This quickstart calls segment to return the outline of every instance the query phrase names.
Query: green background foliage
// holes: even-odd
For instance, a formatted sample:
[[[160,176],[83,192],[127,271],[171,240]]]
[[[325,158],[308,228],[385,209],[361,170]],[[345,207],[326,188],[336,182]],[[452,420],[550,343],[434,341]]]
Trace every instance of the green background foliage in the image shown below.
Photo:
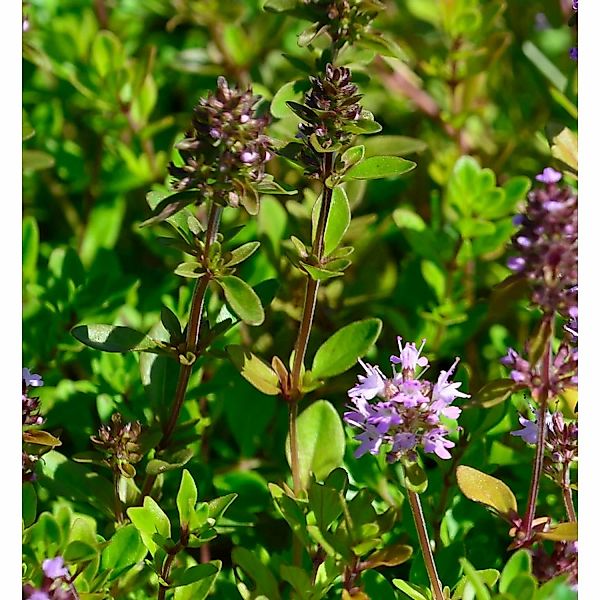
[[[427,338],[426,350],[436,373],[462,357],[456,376],[472,396],[464,404],[452,460],[423,459],[429,485],[422,499],[427,522],[434,534],[439,575],[457,597],[490,598],[489,587],[514,600],[573,597],[562,582],[538,591],[525,555],[506,551],[510,539],[504,523],[457,491],[455,469],[464,463],[508,483],[520,508],[526,501],[533,450],[511,435],[527,399],[502,388],[477,393],[487,382],[508,376],[498,361],[509,346],[522,347],[539,315],[528,307],[526,288],[508,283],[507,246],[516,228],[511,219],[522,207],[533,177],[548,165],[574,173],[570,145],[577,129],[576,66],[567,53],[575,41],[559,2],[389,0],[374,26],[394,42],[392,50],[361,43],[342,49],[338,63],[351,66],[365,106],[383,127],[381,134],[357,138],[366,160],[352,167],[358,156],[346,156],[345,195],[338,187],[325,240],[326,255],[341,245],[355,247],[343,276],[320,273],[319,301],[307,355],[299,431],[306,441],[301,460],[303,481],[317,477],[301,510],[285,491],[291,483],[286,455],[287,413],[270,360],[275,355],[288,366],[302,306],[304,281],[290,236],[308,242],[319,186],[290,161],[276,156],[266,168],[291,195],[262,195],[258,217],[225,208],[222,229],[244,226],[235,237],[236,246],[258,240],[261,246],[231,275],[210,286],[206,306],[211,326],[231,317],[234,322],[195,366],[179,422],[189,422],[177,454],[146,471],[160,474],[161,508],[129,508],[132,523],[115,530],[109,472],[71,458],[92,449],[89,439],[115,410],[145,426],[168,412],[178,368],[163,355],[117,351],[147,341],[123,329],[112,353],[99,352],[78,342],[91,332],[71,329],[79,324],[110,323],[165,341],[167,320],[175,330],[187,321],[194,273],[181,249],[157,239],[171,226],[139,227],[152,215],[145,198],[149,190],[164,191],[169,181],[166,169],[198,98],[213,89],[218,75],[243,86],[251,83],[273,116],[270,133],[277,140],[291,140],[300,121],[284,102],[301,101],[326,37],[300,48],[297,38],[311,23],[263,8],[263,1],[163,0],[33,0],[25,7],[30,26],[23,39],[24,176],[23,263],[23,364],[43,376],[46,385],[39,390],[46,429],[61,438],[62,445],[44,456],[37,482],[24,486],[25,580],[39,580],[41,560],[61,553],[67,562],[85,568],[77,581],[83,598],[149,598],[158,581],[144,565],[149,523],[165,538],[193,513],[204,549],[194,548],[183,557],[177,598],[242,598],[339,597],[342,589],[323,561],[314,586],[305,584],[311,568],[291,567],[292,534],[343,550],[350,542],[372,565],[363,577],[364,591],[371,599],[423,598],[427,579],[398,470],[370,454],[356,460],[352,432],[339,421],[358,371],[357,358],[383,364],[396,349],[396,335],[412,342]],[[543,480],[538,513],[560,518],[560,492]],[[212,516],[206,501],[236,494],[225,515]],[[133,500],[141,485],[141,478],[124,482],[121,497]],[[354,528],[337,528],[344,510],[350,510]],[[562,400],[567,415],[574,408],[574,393]],[[349,475],[343,483],[332,469],[343,465]],[[544,13],[549,25],[536,27],[536,14]],[[335,504],[343,488],[349,505]],[[301,513],[308,507],[315,519],[309,523]],[[183,472],[193,483],[180,490]]]

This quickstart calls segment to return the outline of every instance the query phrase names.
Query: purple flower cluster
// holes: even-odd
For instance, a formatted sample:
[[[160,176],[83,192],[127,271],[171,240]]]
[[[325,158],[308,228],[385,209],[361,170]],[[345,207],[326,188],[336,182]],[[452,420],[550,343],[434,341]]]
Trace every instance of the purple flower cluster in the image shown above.
[[[243,91],[230,87],[224,77],[218,77],[216,92],[200,99],[194,110],[191,129],[186,132],[186,137],[176,145],[184,162],[183,166],[169,165],[169,172],[174,177],[173,188],[178,191],[198,189],[200,198],[212,198],[231,206],[239,206],[245,197],[252,194],[252,186],[263,179],[266,163],[272,156],[271,140],[264,133],[269,121],[269,115],[257,115],[256,105],[261,97],[253,95],[250,89]]]
[[[78,596],[70,579],[68,568],[64,566],[64,561],[62,557],[58,556],[54,558],[44,560],[42,564],[43,578],[42,584],[39,588],[35,588],[30,584],[23,585],[23,592],[22,596],[23,600],[78,600]]]
[[[538,544],[532,553],[532,564],[534,576],[542,583],[550,580],[561,575],[567,575],[567,581],[573,589],[577,590],[578,574],[578,542],[556,542],[551,554],[547,553],[542,544]]]
[[[578,363],[578,350],[563,342],[551,362],[548,386],[550,395],[555,396],[567,388],[577,387],[578,379],[577,375]],[[507,355],[499,360],[503,365],[511,369],[510,376],[514,382],[533,391],[539,389],[542,379],[541,371],[542,367],[539,363],[533,366],[513,349],[509,348]]]
[[[40,375],[33,373],[27,368],[22,368],[22,426],[25,427],[44,424],[44,419],[39,413],[40,404],[39,397],[29,396],[31,388],[37,388],[43,386],[43,381]],[[35,475],[34,471],[38,456],[22,450],[22,482],[35,481]]]
[[[558,185],[563,176],[552,168],[547,168],[535,178],[544,185],[530,192],[525,213],[515,217],[515,223],[521,227],[513,238],[513,245],[519,254],[509,259],[508,266],[513,270],[526,276],[533,284],[533,301],[547,313],[559,312],[566,317],[572,317],[577,305],[578,216],[577,197],[569,187]]]
[[[367,453],[375,455],[385,448],[388,462],[397,462],[403,455],[414,460],[417,447],[421,447],[427,453],[433,453],[444,460],[450,458],[449,449],[455,444],[446,438],[450,430],[442,423],[442,418],[457,419],[462,410],[452,404],[456,398],[466,398],[470,396],[459,391],[460,383],[449,380],[458,362],[458,357],[448,370],[441,372],[435,384],[420,378],[428,366],[428,359],[421,355],[425,339],[418,350],[413,342],[403,345],[398,336],[399,356],[390,356],[393,373],[392,377],[386,377],[379,367],[360,362],[367,375],[358,375],[358,382],[348,393],[351,403],[350,410],[344,414],[344,420],[361,431],[355,438],[361,443],[356,452],[357,458]],[[396,365],[400,365],[400,371],[396,371]],[[420,372],[416,374],[417,366]]]
[[[546,429],[545,442],[544,472],[561,485],[561,479],[565,467],[578,460],[578,422],[565,422],[563,414],[559,411],[552,413],[547,411],[545,417],[545,425]],[[530,419],[520,414],[519,419],[522,429],[512,431],[511,435],[521,437],[527,444],[537,444],[539,411],[536,411],[534,417]]]

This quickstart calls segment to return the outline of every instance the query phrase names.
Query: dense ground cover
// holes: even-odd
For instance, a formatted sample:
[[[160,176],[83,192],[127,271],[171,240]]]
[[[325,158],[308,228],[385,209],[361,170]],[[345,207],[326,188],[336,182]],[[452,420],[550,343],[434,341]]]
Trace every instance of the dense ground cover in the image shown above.
[[[34,0],[23,4],[23,597],[34,599],[289,598],[566,600],[577,596],[577,2],[453,0],[94,0]]]

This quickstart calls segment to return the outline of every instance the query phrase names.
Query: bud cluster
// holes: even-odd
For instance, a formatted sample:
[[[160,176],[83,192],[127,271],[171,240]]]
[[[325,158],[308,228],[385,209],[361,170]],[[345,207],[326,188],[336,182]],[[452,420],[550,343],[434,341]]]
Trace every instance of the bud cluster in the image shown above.
[[[244,91],[229,87],[225,77],[218,77],[216,92],[200,99],[193,112],[192,128],[186,132],[186,137],[176,145],[184,164],[177,167],[173,162],[169,166],[169,172],[174,178],[172,185],[176,191],[198,190],[200,202],[210,198],[223,205],[240,206],[248,194],[255,194],[253,187],[263,179],[266,163],[272,156],[270,141],[264,132],[269,120],[268,115],[257,115],[256,105],[261,97],[253,95],[251,89]]]
[[[359,40],[369,29],[372,22],[384,7],[383,3],[379,0],[303,0],[304,5],[311,9],[318,22],[315,27],[316,31],[325,30],[331,37],[334,47],[341,48],[345,43],[352,44]]]
[[[323,76],[309,78],[312,86],[305,96],[305,105],[314,110],[310,111],[314,117],[308,122],[299,124],[299,137],[316,153],[335,149],[338,145],[343,146],[351,141],[353,134],[345,129],[348,124],[361,118],[363,110],[359,102],[361,98],[356,85],[351,82],[351,71],[344,67],[336,67],[328,63]]]
[[[111,418],[111,425],[101,425],[97,435],[91,437],[93,444],[100,450],[108,455],[107,463],[112,469],[125,477],[130,478],[135,475],[135,470],[131,465],[140,461],[143,455],[140,447],[139,440],[142,430],[141,424],[137,421],[132,423],[123,423],[121,413],[114,413]]]
[[[563,175],[547,167],[536,179],[545,185],[530,192],[525,213],[516,217],[514,222],[521,227],[513,238],[513,246],[520,253],[509,260],[508,265],[512,270],[524,274],[533,284],[533,300],[546,313],[558,312],[567,317],[573,317],[573,308],[577,306],[578,216],[578,198],[569,187],[558,185]]]
[[[344,420],[362,431],[355,438],[362,443],[356,451],[357,458],[368,452],[377,455],[383,447],[387,448],[387,462],[395,462],[404,457],[410,460],[416,460],[416,449],[420,446],[427,453],[435,453],[440,459],[450,459],[449,449],[455,444],[445,437],[450,433],[440,418],[457,419],[462,409],[451,405],[456,398],[468,398],[467,394],[458,391],[459,382],[451,382],[449,378],[458,363],[458,357],[448,371],[441,371],[436,384],[420,379],[423,369],[417,377],[415,373],[417,366],[422,369],[428,365],[428,359],[421,354],[425,339],[418,350],[414,343],[401,344],[401,338],[397,338],[401,355],[390,357],[394,375],[390,378],[386,377],[378,366],[371,366],[360,361],[367,374],[358,376],[359,383],[347,392],[352,402],[351,411],[344,413]],[[396,365],[401,365],[401,372],[396,372]]]

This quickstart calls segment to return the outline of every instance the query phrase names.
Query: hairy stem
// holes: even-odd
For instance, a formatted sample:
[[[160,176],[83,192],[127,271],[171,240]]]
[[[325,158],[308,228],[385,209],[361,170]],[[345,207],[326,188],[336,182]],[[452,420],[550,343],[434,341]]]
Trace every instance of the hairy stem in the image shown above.
[[[572,492],[570,485],[570,475],[569,471],[570,467],[569,463],[564,463],[562,473],[562,494],[569,522],[577,522],[577,517],[573,501]]]
[[[442,586],[437,571],[426,527],[419,496],[418,494],[407,489],[407,493],[409,502],[416,528],[427,572],[433,593],[434,600],[444,600]]]
[[[529,492],[526,511],[524,519],[525,538],[529,538],[531,535],[543,466],[546,438],[546,415],[548,404],[551,361],[552,359],[552,343],[553,333],[552,320],[551,323],[551,330],[542,359],[541,380],[537,399],[538,403],[537,435],[536,450],[532,470],[531,482]],[[552,316],[547,314],[544,319],[552,319]]]

